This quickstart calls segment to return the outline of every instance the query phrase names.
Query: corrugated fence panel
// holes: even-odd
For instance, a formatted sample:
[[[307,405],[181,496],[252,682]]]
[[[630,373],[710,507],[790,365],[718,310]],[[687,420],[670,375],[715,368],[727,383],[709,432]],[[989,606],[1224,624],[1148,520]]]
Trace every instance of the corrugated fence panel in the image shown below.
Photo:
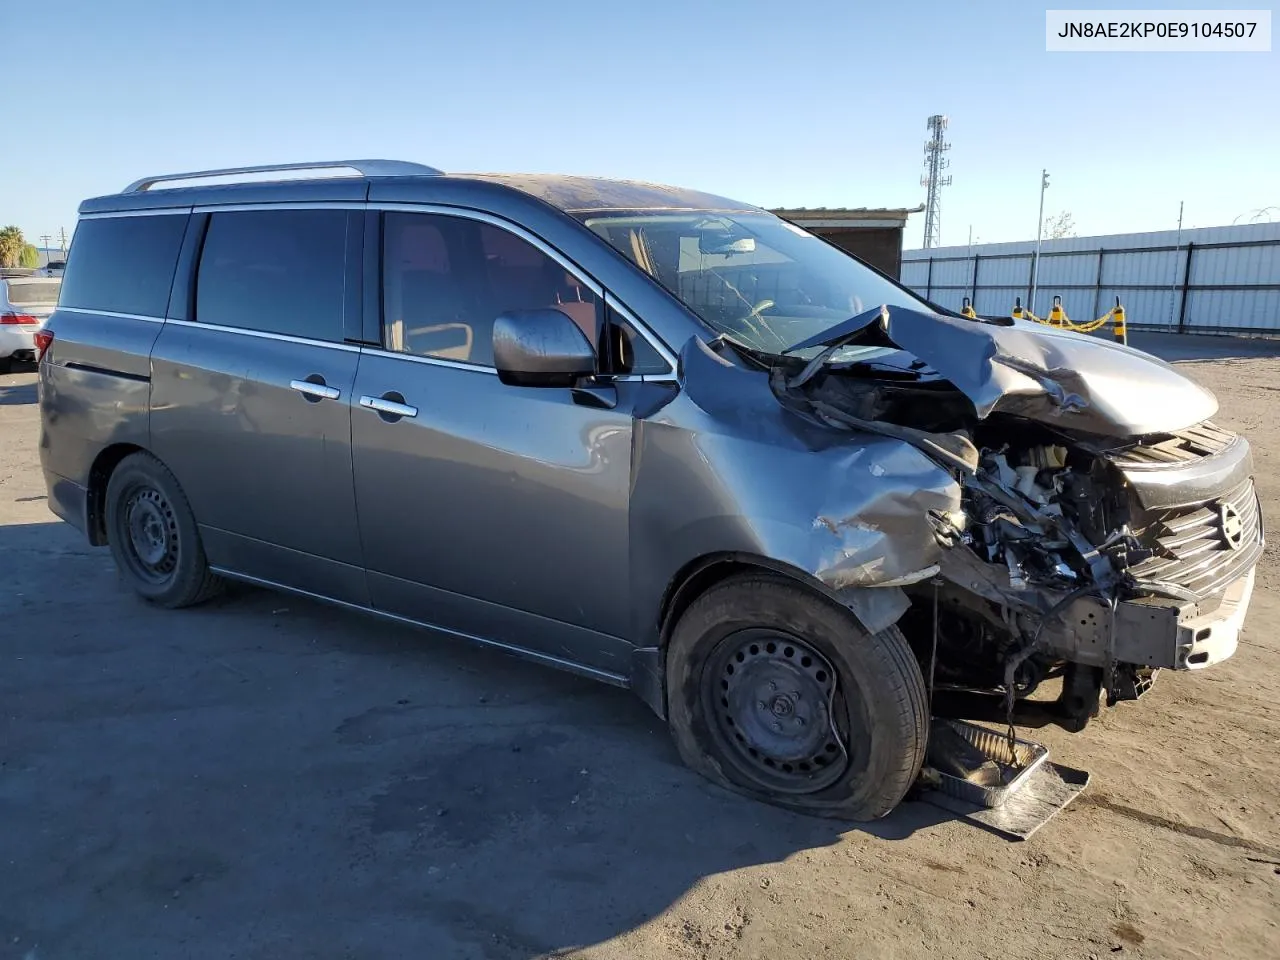
[[[1267,246],[1256,246],[1239,248],[1221,247],[1194,250],[1190,282],[1195,285],[1254,284],[1280,284],[1280,244]]]
[[[980,286],[1021,286],[1025,293],[1030,277],[1030,258],[1021,256],[1014,258],[982,259],[979,269]]]
[[[1100,293],[1098,314],[1114,307],[1117,296],[1124,307],[1128,324],[1143,327],[1166,327],[1170,325],[1170,315],[1171,299],[1170,291],[1157,289],[1134,290],[1123,287],[1103,287]],[[1180,292],[1172,297],[1173,322],[1176,326]]]
[[[1061,296],[1063,308],[1071,320],[1078,320],[1088,313],[1091,306],[1093,295],[1092,291],[1070,290],[1058,290],[1038,283],[1034,303],[1031,307],[1031,311],[1042,318],[1047,317],[1053,305],[1053,296]],[[1017,295],[1022,297],[1025,305],[1026,301],[1026,290],[1021,290]]]
[[[934,288],[963,287],[968,288],[972,280],[973,260],[947,260],[934,262],[932,282]]]
[[[1185,252],[1163,251],[1153,251],[1133,252],[1108,250],[1103,261],[1102,283],[1114,285],[1172,285],[1175,280],[1181,282],[1181,273],[1177,272],[1177,267],[1182,261]]]
[[[1096,277],[1097,261],[1097,252],[1083,254],[1061,255],[1049,257],[1042,257],[1038,272],[1037,287],[1051,288],[1056,285],[1064,287],[1093,285]]]
[[[958,311],[962,308],[964,298],[967,294],[961,290],[958,289],[954,290],[935,290],[931,298],[933,302],[953,310]]]
[[[1055,295],[1060,295],[1067,314],[1074,322],[1087,322],[1112,307],[1119,296],[1131,324],[1142,327],[1178,328],[1180,316],[1184,330],[1280,333],[1280,225],[1274,223],[1044,241],[1038,272],[1036,302],[1030,307],[1035,314],[1046,317]],[[1017,298],[1026,298],[1035,246],[1031,241],[903,252],[903,276],[908,286],[924,294],[928,275],[927,257],[933,257],[932,298],[938,303],[958,309],[964,296],[972,295],[979,314],[1007,315]],[[976,288],[972,285],[975,256],[978,260]],[[1191,270],[1187,273],[1188,244]]]
[[[1016,297],[1025,300],[1026,290],[1024,286],[1018,287],[984,287],[978,291],[974,308],[979,314],[986,316],[1010,316]]]
[[[1186,314],[1186,330],[1207,332],[1216,330],[1248,332],[1273,331],[1280,327],[1280,290],[1249,291],[1245,290],[1191,290],[1188,295]]]
[[[1075,322],[1083,322],[1090,319],[1095,294],[1093,290],[1070,289],[1058,290],[1051,287],[1037,286],[1036,301],[1031,311],[1041,317],[1047,317],[1053,305],[1053,297],[1061,296],[1061,304],[1069,319]],[[1025,291],[1021,291],[1019,295],[1025,300]]]
[[[906,286],[923,290],[929,279],[929,261],[905,261],[901,264],[900,281]]]

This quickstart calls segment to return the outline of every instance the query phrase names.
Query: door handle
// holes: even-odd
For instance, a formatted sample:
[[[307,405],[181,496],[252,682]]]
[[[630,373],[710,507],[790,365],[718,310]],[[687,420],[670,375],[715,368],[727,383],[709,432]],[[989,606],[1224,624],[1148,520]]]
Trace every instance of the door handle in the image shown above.
[[[337,400],[340,396],[340,390],[322,383],[318,383],[307,380],[295,380],[289,382],[290,388],[302,394],[308,398],[316,400],[323,399]]]
[[[377,412],[381,415],[398,419],[403,417],[412,418],[416,417],[418,413],[418,408],[386,397],[360,396],[359,405]]]

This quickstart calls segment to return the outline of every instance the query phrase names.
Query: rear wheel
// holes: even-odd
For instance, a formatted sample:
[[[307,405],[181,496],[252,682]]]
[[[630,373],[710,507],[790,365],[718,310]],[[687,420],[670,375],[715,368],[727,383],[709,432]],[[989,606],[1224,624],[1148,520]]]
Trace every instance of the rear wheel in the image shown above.
[[[843,608],[791,581],[765,574],[732,578],[710,589],[690,606],[673,630],[667,657],[669,722],[681,756],[689,766],[716,782],[768,802],[811,814],[868,821],[885,815],[899,803],[918,775],[927,742],[928,716],[924,679],[909,646],[895,626],[871,635]]]
[[[160,607],[179,608],[203,602],[219,592],[223,582],[208,569],[194,516],[176,479],[160,461],[145,452],[131,454],[119,463],[108,481],[105,502],[105,518],[110,548],[117,566],[131,587],[144,598]]]

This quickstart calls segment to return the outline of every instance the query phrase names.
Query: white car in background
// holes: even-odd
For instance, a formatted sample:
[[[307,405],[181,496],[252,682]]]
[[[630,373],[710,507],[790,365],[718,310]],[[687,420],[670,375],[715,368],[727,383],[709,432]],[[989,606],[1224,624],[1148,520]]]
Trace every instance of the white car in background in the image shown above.
[[[61,278],[5,275],[0,273],[0,374],[9,372],[14,362],[33,362],[35,358],[35,335],[43,326],[56,307],[62,282]]]

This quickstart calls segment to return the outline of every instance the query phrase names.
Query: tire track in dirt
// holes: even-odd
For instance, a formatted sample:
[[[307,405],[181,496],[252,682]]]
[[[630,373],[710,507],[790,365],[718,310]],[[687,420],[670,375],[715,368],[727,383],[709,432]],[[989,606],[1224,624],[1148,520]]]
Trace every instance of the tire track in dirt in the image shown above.
[[[1104,794],[1093,794],[1085,793],[1075,800],[1077,804],[1103,809],[1141,823],[1187,836],[1205,840],[1224,846],[1242,849],[1280,860],[1280,848],[1180,822],[1116,802]]]

